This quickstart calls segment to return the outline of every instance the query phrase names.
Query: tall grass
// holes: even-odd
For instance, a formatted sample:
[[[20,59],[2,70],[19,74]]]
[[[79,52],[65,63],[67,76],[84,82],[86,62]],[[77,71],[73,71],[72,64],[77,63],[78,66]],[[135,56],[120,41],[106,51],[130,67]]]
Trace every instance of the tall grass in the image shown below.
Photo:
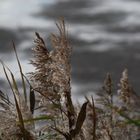
[[[140,134],[140,98],[134,91],[129,82],[127,69],[124,70],[120,79],[118,91],[114,91],[113,85],[113,81],[110,74],[107,74],[102,88],[98,94],[98,99],[96,100],[92,97],[85,97],[85,102],[79,106],[74,104],[71,95],[71,66],[70,61],[72,48],[69,44],[67,32],[63,18],[56,24],[60,34],[51,34],[52,50],[48,50],[42,37],[36,32],[35,46],[33,49],[33,53],[34,57],[31,63],[35,67],[35,71],[29,74],[28,78],[23,74],[22,67],[20,63],[14,42],[13,47],[19,68],[22,84],[22,90],[20,90],[17,83],[14,75],[8,67],[1,61],[6,78],[12,91],[14,100],[10,99],[8,93],[6,94],[0,91],[0,139],[3,140],[64,140],[62,139],[71,140],[136,140]]]

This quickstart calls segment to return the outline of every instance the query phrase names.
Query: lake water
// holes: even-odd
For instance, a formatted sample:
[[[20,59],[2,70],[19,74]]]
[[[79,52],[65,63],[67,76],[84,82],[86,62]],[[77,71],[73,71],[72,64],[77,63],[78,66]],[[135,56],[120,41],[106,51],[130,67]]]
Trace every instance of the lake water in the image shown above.
[[[85,94],[91,94],[97,91],[101,86],[107,72],[111,72],[114,82],[114,83],[118,83],[122,72],[124,68],[128,68],[131,82],[138,94],[140,90],[140,43],[140,1],[136,0],[66,0],[28,0],[28,2],[21,0],[0,0],[0,59],[2,59],[18,77],[19,73],[11,45],[11,40],[14,40],[17,46],[17,50],[25,73],[33,70],[33,67],[28,64],[28,60],[32,57],[31,53],[31,49],[33,46],[34,32],[36,31],[40,33],[47,40],[50,33],[56,30],[55,23],[59,17],[63,16],[66,20],[69,32],[70,41],[73,47],[72,66],[72,89],[74,94],[78,96]],[[4,76],[1,72],[1,87],[4,89],[5,85],[3,80]],[[2,67],[0,65],[0,72],[2,71]]]

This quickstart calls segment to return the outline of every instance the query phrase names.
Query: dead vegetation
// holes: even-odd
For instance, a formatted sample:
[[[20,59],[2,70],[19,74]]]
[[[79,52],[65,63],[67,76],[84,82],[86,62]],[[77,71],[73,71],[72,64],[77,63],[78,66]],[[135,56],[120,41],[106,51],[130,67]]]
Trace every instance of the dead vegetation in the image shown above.
[[[122,74],[119,84],[118,91],[114,91],[113,87],[113,83],[110,73],[106,76],[102,90],[98,94],[99,98],[95,101],[93,97],[85,97],[85,102],[79,107],[73,104],[71,96],[71,67],[70,60],[72,47],[69,45],[66,27],[63,18],[58,22],[57,26],[59,33],[58,35],[54,34],[51,35],[52,47],[53,47],[51,51],[48,50],[42,37],[36,32],[35,46],[33,49],[33,53],[34,57],[31,63],[35,67],[35,71],[29,74],[29,79],[23,74],[21,65],[13,42],[13,46],[21,75],[22,86],[22,90],[19,90],[15,77],[8,67],[2,62],[1,62],[7,80],[13,94],[13,100],[9,98],[9,93],[6,94],[0,91],[0,139],[3,140],[64,140],[62,139],[71,140],[135,140],[140,138],[140,98],[134,91],[129,82],[127,69],[125,69]]]

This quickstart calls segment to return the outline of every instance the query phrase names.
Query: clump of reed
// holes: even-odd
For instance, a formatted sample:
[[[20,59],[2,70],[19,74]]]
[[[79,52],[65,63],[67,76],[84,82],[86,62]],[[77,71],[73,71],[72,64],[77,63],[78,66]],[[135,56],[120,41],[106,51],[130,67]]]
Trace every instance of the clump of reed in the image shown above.
[[[9,94],[6,94],[0,91],[0,139],[3,140],[64,140],[62,139],[71,140],[135,140],[138,135],[140,135],[140,113],[139,104],[140,98],[134,91],[129,82],[127,69],[125,69],[120,80],[117,93],[113,88],[113,81],[110,74],[107,74],[102,88],[98,94],[98,99],[96,100],[92,97],[85,97],[85,102],[79,106],[74,104],[71,95],[71,67],[70,60],[72,47],[69,45],[67,32],[64,20],[62,19],[56,24],[60,34],[51,34],[52,49],[49,51],[42,37],[36,32],[35,46],[33,49],[33,60],[31,60],[31,64],[35,66],[35,71],[30,73],[29,74],[28,78],[23,74],[22,67],[19,60],[14,43],[13,45],[21,77],[22,85],[22,90],[20,90],[17,83],[14,75],[8,67],[2,62],[1,62],[7,80],[13,94],[13,99],[9,98]]]

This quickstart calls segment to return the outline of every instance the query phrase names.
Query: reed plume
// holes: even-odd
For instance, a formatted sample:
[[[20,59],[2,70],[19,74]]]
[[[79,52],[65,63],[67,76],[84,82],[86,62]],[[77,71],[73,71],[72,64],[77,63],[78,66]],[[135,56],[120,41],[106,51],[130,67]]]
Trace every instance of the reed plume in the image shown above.
[[[71,94],[71,67],[70,63],[71,53],[71,47],[69,44],[65,24],[63,19],[61,19],[58,24],[56,24],[59,31],[59,35],[53,34],[51,36],[51,40],[53,48],[51,51],[48,51],[42,38],[37,32],[36,34],[36,38],[35,42],[36,46],[33,50],[34,52],[34,58],[31,62],[35,67],[36,68],[34,73],[31,73],[31,78],[33,85],[34,89],[35,89],[41,94],[42,98],[42,102],[40,103],[43,107],[44,112],[46,107],[46,113],[49,114],[53,114],[53,116],[55,116],[54,124],[53,126],[51,121],[50,124],[52,125],[48,127],[49,131],[53,133],[54,130],[58,133],[62,135],[67,139],[72,139],[76,138],[79,133],[81,133],[81,128],[86,116],[85,111],[86,113],[86,109],[87,103],[83,104],[79,113],[78,116],[76,115],[75,108],[72,101]],[[80,114],[84,111],[85,117],[80,117],[84,114]],[[49,129],[51,128],[52,130]]]

